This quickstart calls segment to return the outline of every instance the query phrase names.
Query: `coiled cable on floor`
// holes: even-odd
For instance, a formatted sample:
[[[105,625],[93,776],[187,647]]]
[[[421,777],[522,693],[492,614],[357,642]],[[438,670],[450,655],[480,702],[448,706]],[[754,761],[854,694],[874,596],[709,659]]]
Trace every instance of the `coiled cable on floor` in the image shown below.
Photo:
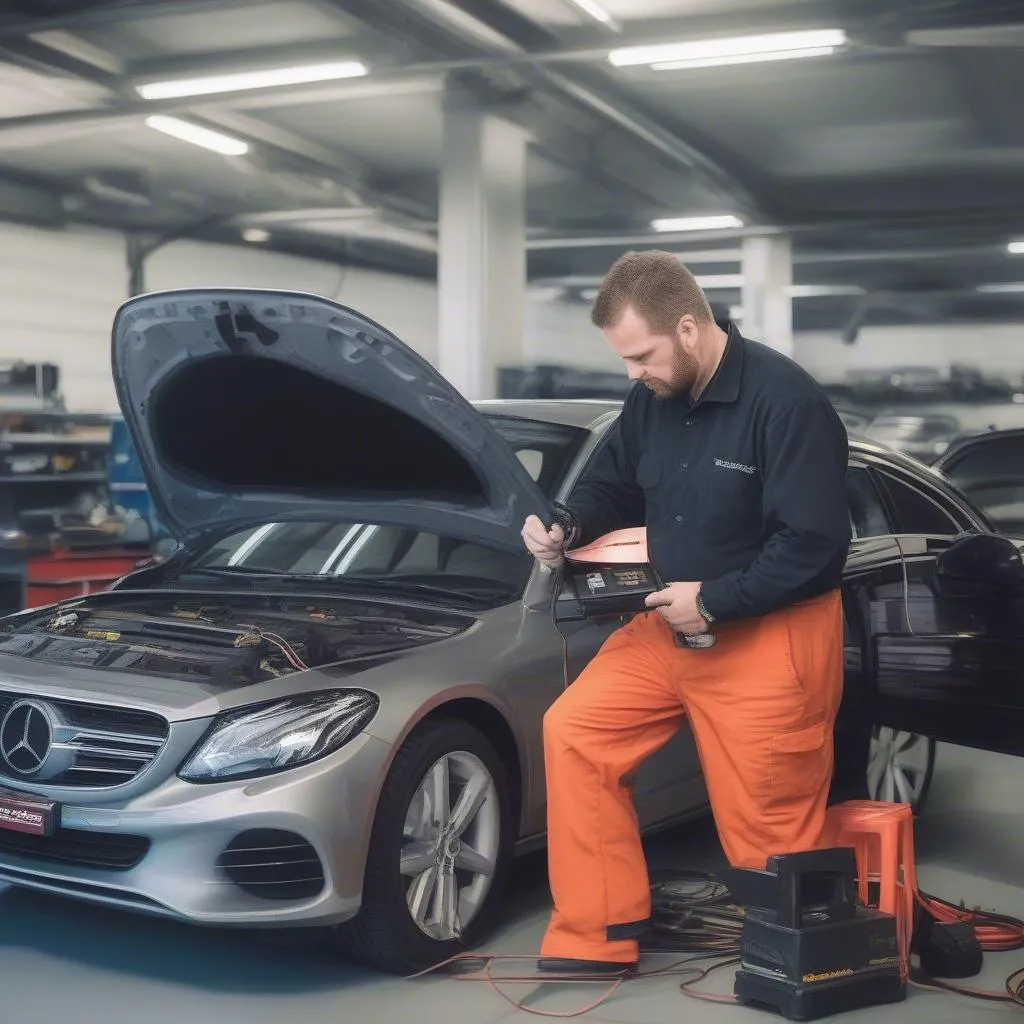
[[[685,956],[662,968],[627,972],[614,976],[558,975],[536,972],[499,975],[493,969],[501,962],[537,961],[537,954],[502,954],[480,953],[459,955],[411,976],[415,979],[441,973],[456,981],[486,983],[504,1000],[516,1008],[534,1016],[559,1019],[580,1017],[600,1007],[626,982],[680,975],[691,975],[680,987],[688,995],[716,1002],[736,1002],[733,996],[699,992],[690,988],[714,970],[737,963],[743,916],[742,910],[733,903],[726,887],[708,872],[662,872],[652,886],[652,929],[641,946],[645,955]],[[597,998],[578,1010],[559,1012],[545,1011],[525,1005],[507,993],[502,986],[536,984],[583,985],[605,984],[606,988]],[[722,961],[705,968],[693,966],[696,961]]]
[[[695,953],[714,953],[730,957],[739,953],[744,913],[734,902],[726,886],[711,874],[691,871],[678,871],[665,874],[651,886],[652,900],[652,924],[649,941],[672,951]]]
[[[918,890],[917,900],[921,907],[940,924],[970,924],[983,951],[1004,952],[1024,948],[1024,921],[1011,916],[955,904],[943,898]],[[916,988],[951,993],[991,1002],[1009,1003],[1024,1008],[1024,968],[1019,969],[1007,977],[1003,991],[990,990],[955,983],[930,976],[918,968],[912,970],[910,983]]]
[[[1024,947],[1024,921],[1014,917],[976,908],[968,909],[962,903],[958,905],[944,899],[919,890],[917,896],[919,905],[941,924],[965,923],[971,925],[982,949],[986,951],[1013,951]]]

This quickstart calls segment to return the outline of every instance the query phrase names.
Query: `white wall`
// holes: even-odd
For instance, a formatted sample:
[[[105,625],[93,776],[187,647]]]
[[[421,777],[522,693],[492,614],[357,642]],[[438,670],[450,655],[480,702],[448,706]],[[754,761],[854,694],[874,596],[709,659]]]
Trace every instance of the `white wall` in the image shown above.
[[[975,365],[986,374],[1024,376],[1024,322],[1018,325],[996,325],[977,327],[938,325],[864,328],[854,345],[843,345],[837,332],[804,332],[794,335],[794,357],[822,381],[842,380],[848,371],[888,367],[898,365],[934,367],[945,373],[953,361]],[[618,360],[611,354],[600,332],[589,323],[588,305],[533,300],[527,307],[524,358],[527,362],[565,363],[595,369],[622,369]]]
[[[123,238],[116,233],[90,230],[50,231],[0,223],[0,360],[52,361],[61,367],[63,389],[69,409],[85,411],[115,411],[116,406],[109,368],[110,326],[117,307],[126,298],[128,275]],[[433,363],[438,352],[436,288],[431,282],[276,254],[259,248],[179,242],[157,251],[146,263],[148,290],[208,285],[288,288],[312,292],[349,304],[385,325]],[[796,358],[822,380],[841,380],[847,370],[889,366],[895,363],[947,368],[952,361],[969,362],[992,374],[1024,374],[1024,324],[1018,326],[866,328],[854,346],[843,346],[835,334],[797,334],[794,351]],[[524,363],[554,363],[601,370],[623,370],[600,333],[589,322],[587,305],[548,301],[533,297],[524,309]]]
[[[127,275],[123,242],[114,234],[95,232],[52,232],[0,224],[0,360],[20,358],[30,362],[51,362],[58,365],[69,408],[86,411],[112,411],[116,409],[110,374],[110,324],[118,304],[126,297]]]
[[[116,308],[127,298],[128,273],[123,237],[113,232],[88,230],[50,231],[0,223],[0,361],[19,358],[32,362],[52,361],[61,368],[61,386],[69,410],[113,412],[117,408],[110,372],[110,328]],[[433,283],[400,276],[340,267],[334,264],[285,256],[252,248],[179,242],[158,251],[146,262],[147,290],[208,285],[287,288],[317,293],[351,305],[386,326],[432,362],[437,353],[436,292]]]
[[[582,303],[568,303],[561,301],[543,301],[535,299],[527,302],[524,319],[524,363],[570,365],[585,369],[623,371],[622,361],[611,352],[602,333],[589,322],[589,305]]]
[[[1024,323],[1017,325],[988,325],[980,327],[943,325],[923,326],[873,327],[862,330],[855,344],[847,346],[841,343],[837,334],[811,333],[796,334],[794,341],[794,356],[813,374],[823,380],[840,380],[851,370],[882,368],[894,365],[934,367],[945,373],[952,363],[971,364],[987,374],[1020,378],[1024,373]]]

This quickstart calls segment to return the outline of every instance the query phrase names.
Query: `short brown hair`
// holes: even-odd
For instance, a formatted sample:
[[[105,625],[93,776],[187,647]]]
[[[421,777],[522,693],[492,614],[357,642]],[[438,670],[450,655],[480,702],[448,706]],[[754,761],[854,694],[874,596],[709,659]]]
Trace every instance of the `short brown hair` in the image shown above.
[[[616,261],[606,275],[591,309],[591,319],[594,325],[602,329],[612,326],[630,306],[644,319],[654,332],[672,334],[682,317],[690,313],[698,323],[712,323],[714,319],[710,306],[694,275],[671,253],[657,250],[627,252]]]

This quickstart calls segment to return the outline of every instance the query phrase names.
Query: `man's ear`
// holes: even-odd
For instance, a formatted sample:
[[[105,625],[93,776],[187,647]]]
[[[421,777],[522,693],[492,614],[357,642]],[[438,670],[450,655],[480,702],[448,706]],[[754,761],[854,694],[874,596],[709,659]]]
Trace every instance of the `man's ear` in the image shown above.
[[[676,333],[677,339],[688,349],[694,348],[699,338],[699,333],[695,317],[691,314],[687,313],[682,316],[677,324]]]

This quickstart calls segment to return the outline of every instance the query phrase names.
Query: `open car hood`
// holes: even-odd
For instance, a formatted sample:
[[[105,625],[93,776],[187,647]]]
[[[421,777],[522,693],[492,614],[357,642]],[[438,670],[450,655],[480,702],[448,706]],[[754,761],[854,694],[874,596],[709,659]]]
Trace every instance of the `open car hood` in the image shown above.
[[[136,296],[115,314],[112,344],[113,374],[119,402],[160,517],[180,540],[211,530],[297,519],[399,525],[520,551],[523,519],[533,512],[548,521],[550,505],[509,446],[485,420],[429,363],[383,328],[352,310],[311,294],[246,289],[191,289]]]

